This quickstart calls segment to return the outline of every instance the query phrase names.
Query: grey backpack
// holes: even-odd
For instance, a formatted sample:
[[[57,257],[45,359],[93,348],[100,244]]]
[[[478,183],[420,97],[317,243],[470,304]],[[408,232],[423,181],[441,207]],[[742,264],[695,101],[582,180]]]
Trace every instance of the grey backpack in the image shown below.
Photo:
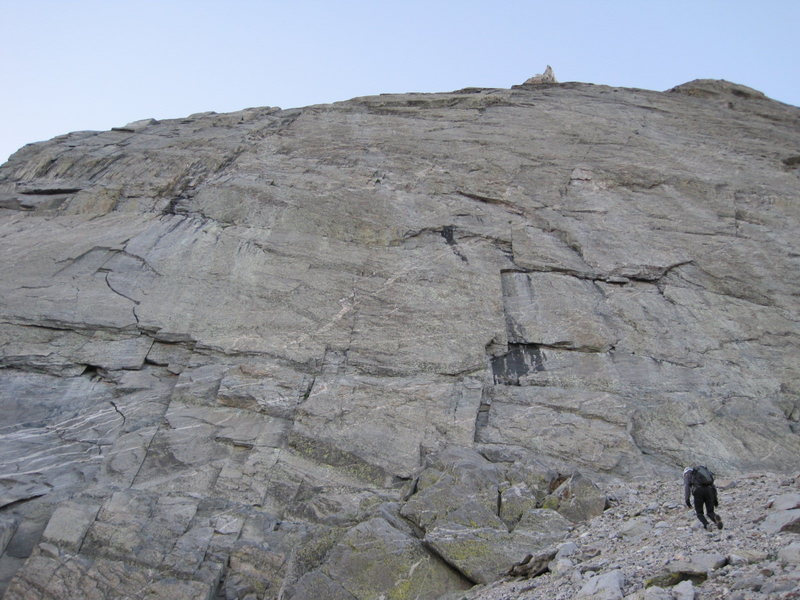
[[[703,486],[708,486],[714,484],[714,476],[712,472],[704,466],[698,466],[693,469],[693,473],[692,480],[694,485]]]

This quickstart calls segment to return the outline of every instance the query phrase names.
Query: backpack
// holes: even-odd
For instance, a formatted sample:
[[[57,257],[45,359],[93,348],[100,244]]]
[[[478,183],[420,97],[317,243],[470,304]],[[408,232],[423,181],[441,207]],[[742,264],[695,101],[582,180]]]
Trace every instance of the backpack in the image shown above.
[[[701,486],[708,486],[714,484],[714,476],[712,472],[704,466],[698,466],[693,469],[693,484]]]

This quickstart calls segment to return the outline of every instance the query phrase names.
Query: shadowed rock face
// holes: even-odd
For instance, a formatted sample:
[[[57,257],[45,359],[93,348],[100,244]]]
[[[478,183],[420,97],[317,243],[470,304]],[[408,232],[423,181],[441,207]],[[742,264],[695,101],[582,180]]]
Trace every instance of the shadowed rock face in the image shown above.
[[[396,598],[437,597],[498,576],[538,545],[549,543],[603,499],[574,499],[562,490],[595,489],[592,483],[562,487],[575,468],[595,479],[656,473],[701,461],[719,472],[792,470],[800,453],[798,294],[800,290],[800,111],[728,82],[696,81],[663,93],[580,84],[544,84],[432,94],[385,95],[293,110],[268,108],[137,123],[106,132],[77,132],[23,148],[0,168],[0,461],[0,573],[7,598],[116,598],[143,593],[165,598]]]

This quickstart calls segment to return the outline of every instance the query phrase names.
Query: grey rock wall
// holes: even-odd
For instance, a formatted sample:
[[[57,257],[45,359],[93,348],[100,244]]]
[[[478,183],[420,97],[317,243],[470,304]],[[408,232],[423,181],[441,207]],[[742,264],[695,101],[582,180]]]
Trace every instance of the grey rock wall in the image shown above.
[[[720,473],[793,470],[800,451],[798,294],[800,290],[800,111],[728,82],[695,81],[664,93],[571,83],[370,97],[294,110],[264,108],[166,121],[144,120],[105,132],[79,132],[24,147],[0,168],[0,462],[0,577],[6,598],[123,598],[146,592],[158,598],[433,598],[490,580],[604,505],[592,481],[674,472],[689,462],[704,462]]]

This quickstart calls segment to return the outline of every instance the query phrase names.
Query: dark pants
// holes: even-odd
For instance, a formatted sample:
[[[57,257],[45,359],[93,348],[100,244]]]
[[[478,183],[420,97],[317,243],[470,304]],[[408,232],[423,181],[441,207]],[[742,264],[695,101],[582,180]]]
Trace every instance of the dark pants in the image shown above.
[[[696,486],[693,491],[694,507],[698,518],[706,527],[709,523],[704,514],[704,505],[705,507],[705,512],[712,521],[716,521],[716,517],[714,511],[714,494],[711,486]]]

